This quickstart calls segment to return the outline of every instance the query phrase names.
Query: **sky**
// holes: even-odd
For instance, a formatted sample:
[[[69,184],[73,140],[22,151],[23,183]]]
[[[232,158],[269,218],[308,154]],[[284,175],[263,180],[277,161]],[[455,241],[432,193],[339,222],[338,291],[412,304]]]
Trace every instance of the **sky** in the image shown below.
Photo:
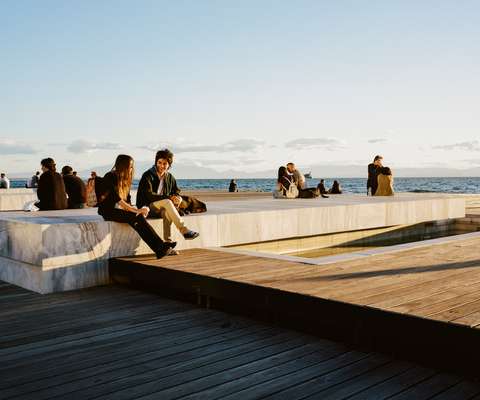
[[[44,1],[4,0],[0,1],[0,170],[9,174],[35,171],[43,157],[53,157],[59,165],[68,164],[79,170],[113,164],[116,154],[125,153],[144,163],[153,160],[156,149],[167,147],[175,152],[175,163],[194,169],[203,167],[215,170],[265,171],[290,161],[307,170],[315,165],[365,165],[377,154],[383,154],[386,165],[395,168],[424,168],[480,168],[480,1],[407,0],[397,1],[219,0],[139,0],[134,2],[121,0]]]

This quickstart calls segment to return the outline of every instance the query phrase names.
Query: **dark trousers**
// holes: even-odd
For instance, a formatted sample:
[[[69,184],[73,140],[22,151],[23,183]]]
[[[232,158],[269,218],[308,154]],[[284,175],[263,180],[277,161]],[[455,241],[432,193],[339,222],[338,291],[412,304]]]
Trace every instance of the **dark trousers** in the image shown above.
[[[128,223],[140,236],[151,249],[155,252],[159,250],[164,242],[141,214],[137,215],[134,213],[115,208],[107,211],[103,210],[98,213],[107,221],[111,221],[123,223]]]

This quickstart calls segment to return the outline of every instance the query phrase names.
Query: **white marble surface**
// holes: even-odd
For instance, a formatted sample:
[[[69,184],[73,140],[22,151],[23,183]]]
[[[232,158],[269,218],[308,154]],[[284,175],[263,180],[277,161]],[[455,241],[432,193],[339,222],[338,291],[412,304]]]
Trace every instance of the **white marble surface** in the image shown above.
[[[35,192],[25,193],[19,193],[7,194],[0,192],[0,211],[7,211],[22,210],[24,206],[27,202],[36,201],[38,200]],[[10,190],[16,190],[15,188]],[[30,189],[24,189],[27,190],[32,190]]]
[[[327,199],[309,199],[279,200],[266,198],[232,201],[219,201],[208,203],[208,213],[185,216],[187,226],[202,233],[198,239],[187,241],[172,226],[173,239],[178,241],[179,250],[197,247],[217,247],[329,233],[463,217],[465,213],[465,200],[458,196],[423,194],[398,194],[393,197],[372,197],[347,195],[333,196]],[[39,212],[0,212],[0,269],[3,269],[4,260],[11,260],[39,268],[53,279],[61,273],[51,271],[68,267],[79,272],[83,266],[89,266],[91,272],[97,264],[104,268],[108,258],[136,254],[145,254],[151,252],[132,228],[125,224],[106,222],[97,214],[95,209]],[[162,236],[162,220],[150,220],[156,231]],[[79,277],[74,273],[70,276],[64,268],[61,280],[66,282]],[[42,284],[44,288],[70,287],[73,283],[51,284]]]

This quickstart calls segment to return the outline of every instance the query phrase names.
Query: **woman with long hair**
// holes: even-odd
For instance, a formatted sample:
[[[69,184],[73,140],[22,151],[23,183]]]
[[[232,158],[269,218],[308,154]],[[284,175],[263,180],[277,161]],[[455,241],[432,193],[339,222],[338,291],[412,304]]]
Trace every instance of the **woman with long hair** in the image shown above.
[[[378,182],[377,189],[374,195],[377,196],[393,196],[394,194],[393,181],[394,183],[392,172],[389,167],[380,167],[377,178]]]
[[[342,189],[340,184],[339,181],[335,180],[334,181],[332,187],[329,191],[329,194],[342,194]]]
[[[149,207],[143,207],[139,209],[130,203],[130,189],[134,174],[134,163],[133,158],[128,155],[120,154],[116,159],[115,164],[111,171],[106,174],[99,184],[102,189],[97,190],[98,212],[105,220],[124,223],[128,223],[140,236],[155,253],[157,258],[165,256],[168,250],[175,247],[176,242],[164,242],[146,220],[149,211]]]

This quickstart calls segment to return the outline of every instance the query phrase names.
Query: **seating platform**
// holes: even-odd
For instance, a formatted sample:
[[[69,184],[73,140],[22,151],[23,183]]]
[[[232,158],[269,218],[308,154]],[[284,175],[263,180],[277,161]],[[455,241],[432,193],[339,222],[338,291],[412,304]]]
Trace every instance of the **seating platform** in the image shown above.
[[[198,239],[186,242],[173,227],[174,239],[178,241],[177,249],[220,247],[282,239],[389,226],[412,224],[428,221],[465,217],[465,201],[462,197],[451,195],[417,194],[398,194],[393,197],[370,197],[354,195],[341,195],[315,199],[276,200],[269,198],[255,198],[247,200],[225,200],[208,202],[208,213],[185,216],[188,227],[201,233]],[[47,293],[99,285],[109,282],[108,263],[109,258],[151,253],[132,228],[125,224],[103,221],[95,209],[39,212],[0,212],[0,279],[40,293]],[[153,226],[162,236],[162,220],[151,220]]]
[[[0,211],[22,210],[24,205],[28,202],[37,200],[36,189],[22,188],[14,188],[10,189],[0,189]]]

